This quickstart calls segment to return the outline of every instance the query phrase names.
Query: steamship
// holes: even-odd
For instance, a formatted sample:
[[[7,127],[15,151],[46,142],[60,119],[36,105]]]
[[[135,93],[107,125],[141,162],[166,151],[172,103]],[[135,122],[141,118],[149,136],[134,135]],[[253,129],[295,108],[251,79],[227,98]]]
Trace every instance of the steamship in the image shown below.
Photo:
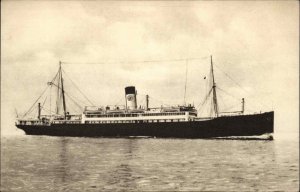
[[[149,96],[146,94],[146,103],[145,107],[138,107],[137,102],[137,89],[133,86],[125,87],[125,105],[115,106],[85,106],[80,114],[71,114],[67,111],[66,98],[67,93],[65,92],[62,66],[60,61],[59,69],[52,81],[48,83],[48,87],[57,89],[56,111],[51,111],[51,97],[50,100],[50,109],[47,114],[42,114],[42,110],[46,110],[43,103],[39,102],[40,96],[27,112],[21,117],[18,116],[16,120],[16,127],[22,130],[29,135],[69,136],[82,137],[146,137],[169,138],[229,138],[268,135],[268,139],[272,138],[274,117],[274,111],[250,114],[244,114],[244,99],[242,99],[242,110],[226,115],[219,112],[212,58],[211,57],[210,73],[212,82],[209,92],[206,97],[212,95],[212,103],[213,115],[208,117],[200,117],[194,105],[189,104],[185,105],[153,107],[149,107]],[[25,117],[34,110],[32,109],[37,109],[37,116],[33,118]]]

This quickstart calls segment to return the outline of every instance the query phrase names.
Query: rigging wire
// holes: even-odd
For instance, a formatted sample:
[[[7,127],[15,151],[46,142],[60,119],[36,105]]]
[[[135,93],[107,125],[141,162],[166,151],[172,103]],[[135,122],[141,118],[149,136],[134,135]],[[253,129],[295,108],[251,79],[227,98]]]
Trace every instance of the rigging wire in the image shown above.
[[[245,92],[249,94],[250,95],[252,95],[250,92],[245,89],[238,83],[228,74],[225,72],[219,67],[218,66],[219,65],[214,65],[218,67],[217,68],[222,72],[231,80],[239,87]],[[264,104],[259,100],[257,101],[263,106],[267,108],[270,108],[268,106]]]
[[[49,103],[50,111],[49,109],[50,115],[51,117],[52,114],[52,110],[51,112],[52,104],[52,98],[51,100],[52,96],[52,87],[53,83],[59,74],[60,70],[60,68],[58,71],[52,80],[52,81],[47,83],[50,88],[49,95],[50,95],[49,99]]]
[[[116,102],[117,107],[120,103],[121,103],[124,98],[121,98],[121,100],[120,98],[118,102]]]
[[[222,72],[230,79],[238,86],[243,90],[248,93],[251,94],[246,90],[238,83],[228,74],[225,72],[219,67],[217,67],[219,66],[215,64],[216,67]]]
[[[205,104],[209,97],[212,91],[212,87],[209,92],[207,94],[203,102],[198,105],[197,108],[199,108],[200,104],[202,108],[204,104]]]
[[[190,60],[200,60],[205,59],[210,57],[203,57],[201,58],[193,58],[183,59],[163,60],[149,60],[130,62],[113,62],[116,63],[141,63],[162,62],[168,62],[172,61],[177,62],[182,61],[186,61],[186,79],[185,83],[184,102],[185,105],[186,101],[186,96],[187,82],[188,62]],[[78,87],[71,79],[63,69],[62,70],[62,71],[67,77],[74,86],[85,98],[88,102],[94,106],[96,106],[89,99]],[[246,90],[229,75],[221,69],[215,63],[214,65],[230,79],[239,87],[244,91],[248,93],[250,93]],[[210,89],[203,102],[198,105],[197,108],[199,108],[200,104],[202,108],[207,102],[210,95],[211,95],[212,89]],[[80,63],[62,62],[62,64],[107,64],[112,62],[85,63]],[[23,117],[25,117],[29,112],[31,113],[33,108],[36,103],[41,97],[47,89],[48,87],[43,91],[43,92],[41,96],[36,100],[29,110],[25,113]],[[78,108],[82,109],[82,106],[77,103],[69,94],[65,92],[66,94],[71,100]],[[234,98],[238,100],[237,98],[229,93],[218,87],[216,87],[217,89]],[[152,100],[157,101],[163,105],[165,105],[170,106],[161,101],[151,97]],[[58,71],[55,76],[51,82],[53,83],[57,78],[59,71]],[[50,109],[51,107],[51,97],[50,99]],[[206,86],[207,91],[210,88]],[[211,107],[211,109],[211,116],[213,112]],[[44,102],[43,107],[47,98],[47,96]],[[211,84],[211,80],[207,83]],[[123,99],[122,97],[118,103]],[[57,89],[60,89],[59,85]]]
[[[234,104],[236,105],[232,105],[229,107],[227,107],[223,109],[223,112],[226,112],[228,110],[234,109],[233,108],[238,106],[238,104]],[[221,111],[220,113],[222,113]]]
[[[52,80],[51,83],[53,83],[57,77],[59,73],[59,69],[58,71]]]
[[[71,82],[71,84],[72,82],[75,87],[85,98],[91,105],[96,106],[93,104],[94,103],[90,101],[90,100],[78,87],[71,79],[63,69],[62,68],[63,73],[67,76],[67,79],[68,77]]]
[[[208,56],[204,56],[206,57],[197,58],[193,58],[177,59],[169,59],[155,60],[151,60],[135,61],[126,61],[104,62],[60,62],[63,64],[101,64],[99,65],[108,64],[124,64],[129,63],[133,64],[138,63],[150,63],[169,62],[173,62],[191,60],[201,60],[209,58]]]
[[[40,98],[41,98],[48,88],[48,85],[45,90],[44,88],[44,90],[40,96],[38,97],[34,103],[30,108],[23,116],[23,119],[28,113],[28,112],[32,110],[32,109]]]
[[[155,60],[146,60],[140,61],[116,62],[60,62],[63,64],[111,64],[116,63],[114,64],[121,63],[142,63],[165,62],[177,62],[186,61],[186,78],[185,87],[184,100],[184,104],[185,102],[186,97],[187,81],[188,61],[195,60],[201,60],[209,58],[208,56],[204,56],[206,57],[197,58],[193,58],[177,59],[173,59]],[[62,70],[64,73],[69,79],[77,89],[89,102],[91,104],[94,106],[95,106],[88,98],[76,85],[67,74],[64,70],[63,68]],[[164,105],[171,106],[158,100],[157,101],[163,105]],[[152,96],[151,98],[153,99]],[[156,100],[155,98],[154,100]]]
[[[83,107],[74,100],[70,95],[65,92],[65,94],[72,100],[70,101],[74,101],[73,102],[76,106],[82,110]]]
[[[81,112],[82,109],[80,105],[80,110],[77,110],[79,109],[75,107],[68,102],[68,105],[69,111],[74,111],[78,113],[82,113]],[[78,107],[78,106],[77,105],[77,107]]]
[[[70,94],[70,92],[68,92],[64,91],[64,94],[65,92],[67,96],[68,94],[68,96],[73,98],[73,100],[74,100],[81,106],[88,106],[88,104],[87,104],[83,101],[75,97],[74,94]]]
[[[56,105],[56,114],[59,114],[60,113],[61,105],[62,95],[59,89],[57,89]],[[59,88],[61,85],[61,78],[62,80],[61,73],[61,68],[59,68],[59,74],[57,80],[57,84]]]
[[[240,98],[238,98],[234,96],[226,91],[218,87],[216,88],[221,91],[229,96],[230,96],[235,99],[239,101],[240,101]],[[254,112],[255,110],[252,109],[255,108],[253,106],[248,104],[248,108],[247,106],[248,109],[246,110]],[[253,110],[247,110],[249,109],[249,108]]]
[[[208,110],[204,107],[206,103],[207,105],[207,102],[206,102],[202,105],[204,106],[200,108],[197,108],[197,109],[200,115],[201,114],[202,114],[203,111],[204,113],[204,109]]]
[[[210,112],[209,116],[212,117],[213,116],[214,108],[214,102],[213,97],[211,97],[210,104],[211,108],[210,106]]]
[[[239,100],[241,99],[236,97],[224,90],[219,87],[216,87],[216,88],[229,96],[230,96],[235,99],[238,100]]]
[[[50,94],[49,92],[50,98],[49,96],[50,100],[49,98],[49,104],[50,112],[49,110],[50,114],[50,117],[52,115],[51,108],[52,110],[51,106],[52,108],[51,104],[53,103],[51,103],[52,101],[51,97],[52,99],[52,84],[50,84]]]
[[[64,91],[64,92],[66,95],[67,96],[72,100],[75,105],[77,105],[78,108],[82,109],[82,106],[76,102],[74,98],[69,94],[67,93],[69,92]],[[62,88],[57,86],[57,85],[53,83],[51,84],[55,86],[59,89],[63,89]]]
[[[43,107],[46,102],[47,98],[47,96],[46,96],[44,101],[41,107]]]
[[[218,96],[218,100],[222,102],[223,106],[226,108],[227,107],[224,101],[222,96],[219,94]],[[219,104],[220,104],[220,103],[219,102]],[[220,105],[219,106],[220,108]]]
[[[41,109],[47,111],[45,112],[50,112],[54,114],[55,115],[60,115],[55,113],[57,112],[51,111],[45,107],[41,107]]]

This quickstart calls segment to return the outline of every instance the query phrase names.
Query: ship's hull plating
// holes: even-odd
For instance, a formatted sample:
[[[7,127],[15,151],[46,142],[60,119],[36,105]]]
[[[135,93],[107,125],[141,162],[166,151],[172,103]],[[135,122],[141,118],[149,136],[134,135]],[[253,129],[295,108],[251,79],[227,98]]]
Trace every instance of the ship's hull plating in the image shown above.
[[[142,123],[121,123],[99,124],[52,124],[51,126],[23,125],[17,125],[17,127],[25,131],[26,134],[31,135],[69,136],[84,137],[118,137],[141,136],[168,138],[210,138],[217,137],[240,136],[250,136],[267,134],[274,132],[274,112],[267,112],[267,113],[248,115],[233,116],[219,117],[211,120],[201,121],[177,122]]]

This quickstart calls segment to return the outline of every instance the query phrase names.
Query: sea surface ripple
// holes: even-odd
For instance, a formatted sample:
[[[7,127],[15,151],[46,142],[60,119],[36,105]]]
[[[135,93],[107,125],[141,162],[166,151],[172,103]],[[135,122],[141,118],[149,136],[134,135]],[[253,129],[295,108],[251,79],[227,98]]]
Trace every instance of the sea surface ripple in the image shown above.
[[[84,191],[299,191],[299,160],[298,141],[292,141],[218,140],[188,139],[120,138],[111,139],[105,138],[89,138],[34,136],[20,136],[16,137],[1,137],[1,191]]]

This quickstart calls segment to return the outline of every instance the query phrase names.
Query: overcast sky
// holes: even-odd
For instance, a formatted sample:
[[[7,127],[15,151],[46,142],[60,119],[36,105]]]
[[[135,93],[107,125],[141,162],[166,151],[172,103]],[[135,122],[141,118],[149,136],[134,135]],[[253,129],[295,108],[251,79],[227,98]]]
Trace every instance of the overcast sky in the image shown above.
[[[217,86],[236,97],[231,102],[228,95],[218,92],[220,106],[240,105],[240,98],[245,97],[247,112],[275,110],[275,131],[277,135],[288,133],[298,136],[299,122],[299,83],[299,3],[295,1],[217,1],[159,2],[155,1],[142,2],[62,1],[1,1],[1,134],[23,134],[14,127],[15,107],[19,113],[24,113],[33,103],[57,72],[59,60],[71,64],[63,64],[64,71],[96,105],[124,104],[124,86],[135,85],[139,95],[139,101],[142,105],[145,93],[150,95],[150,105],[173,104],[183,104],[184,93],[186,58],[201,58],[197,60],[188,60],[188,75],[186,101],[197,106],[204,99],[206,92],[204,76],[208,75],[210,61],[209,56],[213,55],[216,71]],[[162,62],[142,62],[150,60],[159,60]],[[169,60],[184,59],[181,61],[171,61]]]

